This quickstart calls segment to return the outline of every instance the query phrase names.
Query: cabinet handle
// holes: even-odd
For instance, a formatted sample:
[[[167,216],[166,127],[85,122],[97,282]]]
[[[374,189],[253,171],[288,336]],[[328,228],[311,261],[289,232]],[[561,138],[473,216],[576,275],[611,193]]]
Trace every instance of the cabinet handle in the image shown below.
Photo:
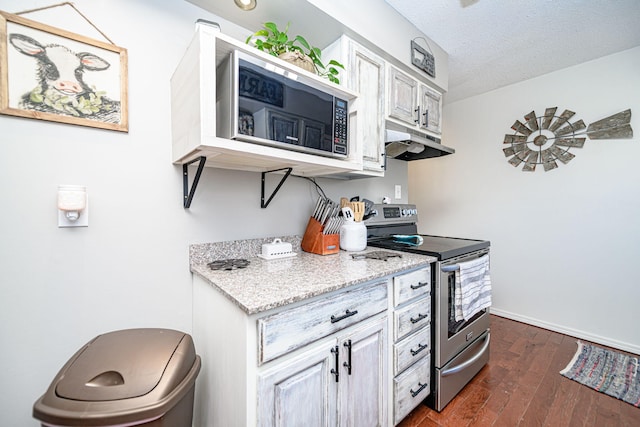
[[[412,397],[416,397],[422,390],[428,386],[428,384],[423,384],[419,382],[418,385],[419,386],[418,390],[414,392],[413,389],[410,389],[410,394],[411,392]]]
[[[331,353],[333,353],[335,358],[335,368],[331,369],[331,374],[335,375],[335,382],[339,382],[339,373],[338,369],[339,363],[339,348],[337,345],[331,349]]]
[[[331,323],[335,323],[340,321],[344,319],[352,316],[358,313],[358,311],[357,310],[351,311],[348,309],[347,309],[344,315],[336,317],[335,315],[332,315],[330,319],[331,319]]]
[[[423,113],[424,119],[424,127],[427,128],[429,127],[428,110]]]
[[[414,119],[414,122],[418,124],[420,124],[420,106],[419,106],[413,111],[417,113],[416,119]]]
[[[414,356],[415,356],[425,349],[428,348],[428,345],[419,344],[417,349],[415,350],[411,349],[410,351],[413,357]]]
[[[416,285],[410,285],[410,288],[415,290],[425,286],[429,285],[429,284],[428,280],[427,282],[418,282],[418,284]]]
[[[343,366],[347,368],[347,371],[348,375],[351,375],[351,371],[352,365],[351,367],[352,359],[351,357],[352,343],[350,339],[343,344],[348,350],[348,362],[343,362]]]
[[[419,314],[417,318],[410,318],[410,321],[415,324],[416,323],[428,317],[428,314]]]

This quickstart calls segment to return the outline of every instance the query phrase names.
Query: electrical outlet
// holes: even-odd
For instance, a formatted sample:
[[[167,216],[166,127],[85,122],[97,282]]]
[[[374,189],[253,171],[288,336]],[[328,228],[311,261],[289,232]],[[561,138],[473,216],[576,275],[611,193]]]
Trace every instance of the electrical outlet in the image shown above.
[[[395,199],[401,199],[402,197],[402,192],[401,185],[395,185]]]

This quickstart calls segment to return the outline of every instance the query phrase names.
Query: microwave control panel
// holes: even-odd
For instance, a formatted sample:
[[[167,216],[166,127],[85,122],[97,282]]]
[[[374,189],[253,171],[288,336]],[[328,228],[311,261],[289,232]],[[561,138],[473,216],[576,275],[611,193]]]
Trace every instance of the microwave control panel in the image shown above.
[[[338,98],[334,98],[334,129],[333,152],[339,154],[346,155],[348,154],[347,145],[347,101]]]

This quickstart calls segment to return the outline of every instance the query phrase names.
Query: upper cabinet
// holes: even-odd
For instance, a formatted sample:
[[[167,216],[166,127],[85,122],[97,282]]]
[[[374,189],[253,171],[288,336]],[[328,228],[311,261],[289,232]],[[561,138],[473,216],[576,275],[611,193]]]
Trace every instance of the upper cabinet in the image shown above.
[[[291,168],[294,173],[307,176],[324,176],[362,170],[362,158],[351,154],[346,159],[330,157],[252,142],[250,137],[231,139],[224,136],[224,130],[229,128],[229,121],[220,108],[231,109],[222,95],[229,92],[230,81],[223,70],[232,52],[240,52],[258,59],[273,68],[295,77],[300,82],[307,82],[353,104],[356,98],[356,93],[296,67],[223,34],[212,26],[198,25],[193,39],[171,78],[172,141],[173,145],[172,159],[174,163],[186,165],[199,158],[206,158],[205,166],[261,172]],[[318,132],[318,124],[306,121],[285,123],[280,116],[272,111],[264,111],[272,118],[279,131],[285,124],[299,127],[307,138],[313,138]],[[251,117],[250,127],[261,126],[261,117]],[[351,153],[356,150],[349,146],[347,151]],[[247,126],[239,121],[237,126]],[[260,90],[269,88],[255,86]]]
[[[440,93],[402,71],[394,66],[389,65],[389,73],[387,90],[388,102],[387,115],[389,120],[397,122],[417,130],[430,132],[439,135],[441,131],[441,118],[442,106]]]
[[[386,64],[382,58],[346,36],[342,36],[333,44],[323,51],[323,58],[337,58],[344,65],[346,70],[341,73],[341,84],[357,93],[358,97],[351,107],[349,115],[349,127],[351,131],[350,135],[353,148],[354,161],[362,161],[363,171],[351,173],[352,177],[359,176],[383,176],[385,167],[384,121],[385,111],[385,86]]]
[[[441,132],[441,92],[427,79],[420,78],[416,72],[389,54],[359,39],[344,34],[323,50],[323,58],[339,60],[345,67],[339,74],[339,85],[267,54],[221,32],[213,26],[198,24],[193,38],[171,79],[172,160],[185,168],[199,159],[199,166],[192,193],[203,166],[259,172],[275,172],[288,169],[298,175],[343,178],[383,177],[386,165],[385,144],[385,129],[390,122],[437,137]],[[293,76],[297,84],[316,88],[349,105],[344,110],[336,100],[333,120],[318,120],[318,103],[310,102],[284,108],[278,104],[292,98],[272,91],[272,77],[255,78],[255,84],[247,89],[256,92],[253,99],[237,88],[240,80],[247,82],[254,73],[250,67],[244,74],[238,70],[239,78],[234,77],[233,70],[241,69],[239,58],[253,57],[276,77]],[[333,144],[333,150],[311,148]],[[186,208],[192,196],[185,191]],[[313,114],[305,114],[306,109],[314,109]],[[288,91],[290,83],[283,85]],[[260,137],[259,132],[269,136]]]

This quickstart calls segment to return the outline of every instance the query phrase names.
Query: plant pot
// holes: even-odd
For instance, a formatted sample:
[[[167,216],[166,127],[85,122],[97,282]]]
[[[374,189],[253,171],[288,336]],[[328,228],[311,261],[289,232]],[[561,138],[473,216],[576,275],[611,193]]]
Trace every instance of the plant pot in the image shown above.
[[[280,54],[278,57],[309,72],[316,74],[315,66],[312,59],[308,56],[298,51],[290,51]]]

